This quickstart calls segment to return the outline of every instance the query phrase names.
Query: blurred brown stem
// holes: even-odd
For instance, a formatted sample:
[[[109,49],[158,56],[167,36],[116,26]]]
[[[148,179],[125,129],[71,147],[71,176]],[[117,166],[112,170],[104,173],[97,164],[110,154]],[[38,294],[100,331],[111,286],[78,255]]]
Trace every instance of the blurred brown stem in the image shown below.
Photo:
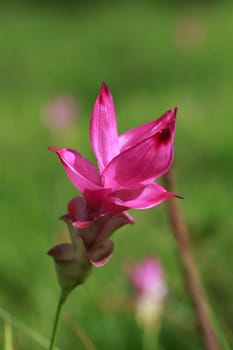
[[[177,199],[176,198],[172,198],[167,201],[168,214],[175,238],[177,242],[181,265],[183,270],[185,282],[196,312],[198,322],[205,346],[209,350],[220,350],[217,339],[209,312],[209,307],[205,298],[203,289],[194,260],[192,255],[192,251],[189,239],[189,233],[185,222]],[[175,192],[175,178],[174,171],[172,168],[164,177],[165,184],[168,191]]]
[[[73,331],[78,337],[84,346],[86,350],[96,350],[96,348],[90,339],[84,332],[77,322],[74,321],[70,314],[66,313],[65,315],[65,319],[68,324]]]

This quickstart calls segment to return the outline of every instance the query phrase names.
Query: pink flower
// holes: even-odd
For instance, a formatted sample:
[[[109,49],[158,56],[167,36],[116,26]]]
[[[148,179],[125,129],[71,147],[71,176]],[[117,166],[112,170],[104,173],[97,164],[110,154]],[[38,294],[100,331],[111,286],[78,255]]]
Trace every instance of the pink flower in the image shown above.
[[[109,239],[115,230],[126,224],[133,224],[133,218],[125,211],[131,208],[140,209],[146,209],[157,205],[175,194],[167,191],[161,186],[154,182],[169,169],[173,159],[173,144],[175,131],[176,109],[170,110],[158,119],[132,129],[119,136],[118,134],[113,100],[110,91],[104,82],[93,109],[90,127],[90,139],[92,147],[97,159],[98,169],[88,160],[75,150],[65,148],[59,149],[51,146],[49,149],[57,153],[71,182],[84,195],[73,198],[68,204],[68,214],[62,217],[69,227],[71,243],[64,243],[52,248],[49,252],[55,261],[59,282],[63,289],[70,291],[77,285],[83,282],[88,275],[92,266],[102,266],[111,258],[113,251],[113,242]]]
[[[115,111],[112,96],[107,85],[103,83],[93,109],[90,127],[90,141],[98,163],[98,169],[78,152],[72,149],[49,147],[52,151],[57,153],[70,180],[73,184],[84,196],[88,209],[85,224],[80,221],[78,217],[74,218],[74,226],[88,225],[100,216],[117,214],[131,208],[142,209],[150,208],[159,204],[168,198],[176,195],[167,191],[154,181],[168,171],[173,159],[173,145],[175,130],[176,108],[168,111],[158,119],[127,131],[121,135],[118,135]],[[75,204],[75,198],[70,205],[71,209]]]
[[[138,322],[144,327],[149,327],[155,323],[159,318],[161,314],[166,296],[167,296],[167,288],[162,267],[158,259],[148,257],[142,261],[137,264],[136,263],[130,264],[127,268],[127,275],[133,287],[135,294],[135,302],[136,314]]]
[[[144,260],[137,264],[132,264],[128,270],[128,276],[134,288],[135,292],[137,296],[144,295],[152,296],[157,299],[163,300],[167,293],[167,291],[164,280],[164,275],[161,264],[160,264],[159,260],[151,257],[144,258]]]
[[[42,108],[42,119],[45,124],[49,129],[54,130],[62,129],[72,127],[77,116],[79,113],[79,107],[72,96],[66,95],[61,95],[50,101]]]

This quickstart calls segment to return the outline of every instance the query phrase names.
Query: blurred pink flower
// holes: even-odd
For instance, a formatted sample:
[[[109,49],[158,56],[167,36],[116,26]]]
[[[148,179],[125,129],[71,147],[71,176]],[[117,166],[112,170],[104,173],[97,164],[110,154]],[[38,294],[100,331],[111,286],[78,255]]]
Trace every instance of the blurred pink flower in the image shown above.
[[[63,129],[72,126],[76,118],[79,113],[79,107],[72,96],[66,95],[61,95],[50,101],[42,108],[42,119],[46,126],[53,130],[54,129]]]
[[[75,150],[65,148],[59,149],[55,147],[49,147],[52,151],[57,153],[70,180],[73,184],[84,196],[88,208],[85,219],[85,224],[77,217],[72,217],[74,227],[88,226],[101,215],[111,215],[119,213],[131,208],[140,209],[150,208],[159,204],[169,198],[176,195],[167,191],[161,186],[153,182],[168,171],[173,159],[173,145],[175,130],[176,114],[177,108],[168,111],[160,118],[127,131],[118,137],[115,111],[112,96],[107,85],[103,83],[93,109],[90,127],[90,139],[92,147],[97,159],[98,169],[88,160]],[[70,207],[74,206],[79,199],[74,199]]]
[[[149,327],[152,325],[160,318],[162,310],[163,310],[164,302],[168,293],[163,270],[159,260],[151,257],[148,257],[138,263],[132,263],[127,266],[127,275],[132,286],[134,290],[135,298],[136,317],[140,325],[144,327]]]

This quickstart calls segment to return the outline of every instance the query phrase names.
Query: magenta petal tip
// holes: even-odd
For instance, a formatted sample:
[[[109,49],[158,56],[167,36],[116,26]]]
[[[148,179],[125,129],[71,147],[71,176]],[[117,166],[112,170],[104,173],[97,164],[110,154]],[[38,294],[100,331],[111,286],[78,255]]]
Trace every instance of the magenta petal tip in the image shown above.
[[[57,148],[53,146],[49,146],[48,149],[53,152],[57,152],[59,150]]]
[[[173,197],[180,199],[184,199],[184,197],[180,195],[176,194],[173,194]]]
[[[100,91],[102,92],[109,93],[110,90],[106,82],[104,81],[103,80]]]

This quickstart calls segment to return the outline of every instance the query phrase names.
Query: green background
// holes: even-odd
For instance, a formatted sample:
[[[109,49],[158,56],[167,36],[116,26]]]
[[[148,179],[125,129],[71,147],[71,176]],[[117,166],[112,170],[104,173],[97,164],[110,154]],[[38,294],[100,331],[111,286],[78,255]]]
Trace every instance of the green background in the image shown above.
[[[114,98],[120,132],[158,117],[168,109],[179,105],[175,146],[175,164],[177,175],[177,192],[186,198],[181,203],[190,231],[194,254],[211,304],[224,329],[229,341],[233,343],[233,300],[232,260],[233,237],[232,201],[233,149],[232,133],[233,123],[232,107],[233,43],[232,39],[233,21],[233,5],[229,2],[158,2],[148,1],[67,3],[51,1],[49,5],[15,1],[0,9],[0,141],[1,166],[0,177],[0,227],[1,231],[0,258],[0,306],[18,319],[49,338],[59,293],[52,260],[45,253],[66,235],[66,227],[57,218],[66,212],[66,203],[78,192],[69,182],[58,160],[46,147],[50,145],[75,148],[95,162],[89,142],[88,129],[92,107],[103,79],[109,85]],[[129,259],[137,260],[149,255],[160,257],[166,272],[169,295],[165,310],[160,342],[164,349],[202,349],[193,310],[184,286],[174,239],[166,215],[165,204],[149,210],[131,212],[137,222],[134,227],[124,227],[114,235],[115,252],[110,262],[103,268],[95,269],[87,282],[74,291],[66,305],[58,344],[61,349],[88,349],[80,337],[80,332],[90,338],[97,349],[141,349],[141,331],[136,324],[129,300],[131,292],[124,273],[124,266]],[[65,93],[73,96],[80,110],[72,128],[61,130],[48,128],[43,122],[41,116],[43,108],[49,101]],[[18,337],[19,349],[43,349],[25,333],[13,328],[13,335]],[[0,319],[0,340],[3,345],[4,321]]]

